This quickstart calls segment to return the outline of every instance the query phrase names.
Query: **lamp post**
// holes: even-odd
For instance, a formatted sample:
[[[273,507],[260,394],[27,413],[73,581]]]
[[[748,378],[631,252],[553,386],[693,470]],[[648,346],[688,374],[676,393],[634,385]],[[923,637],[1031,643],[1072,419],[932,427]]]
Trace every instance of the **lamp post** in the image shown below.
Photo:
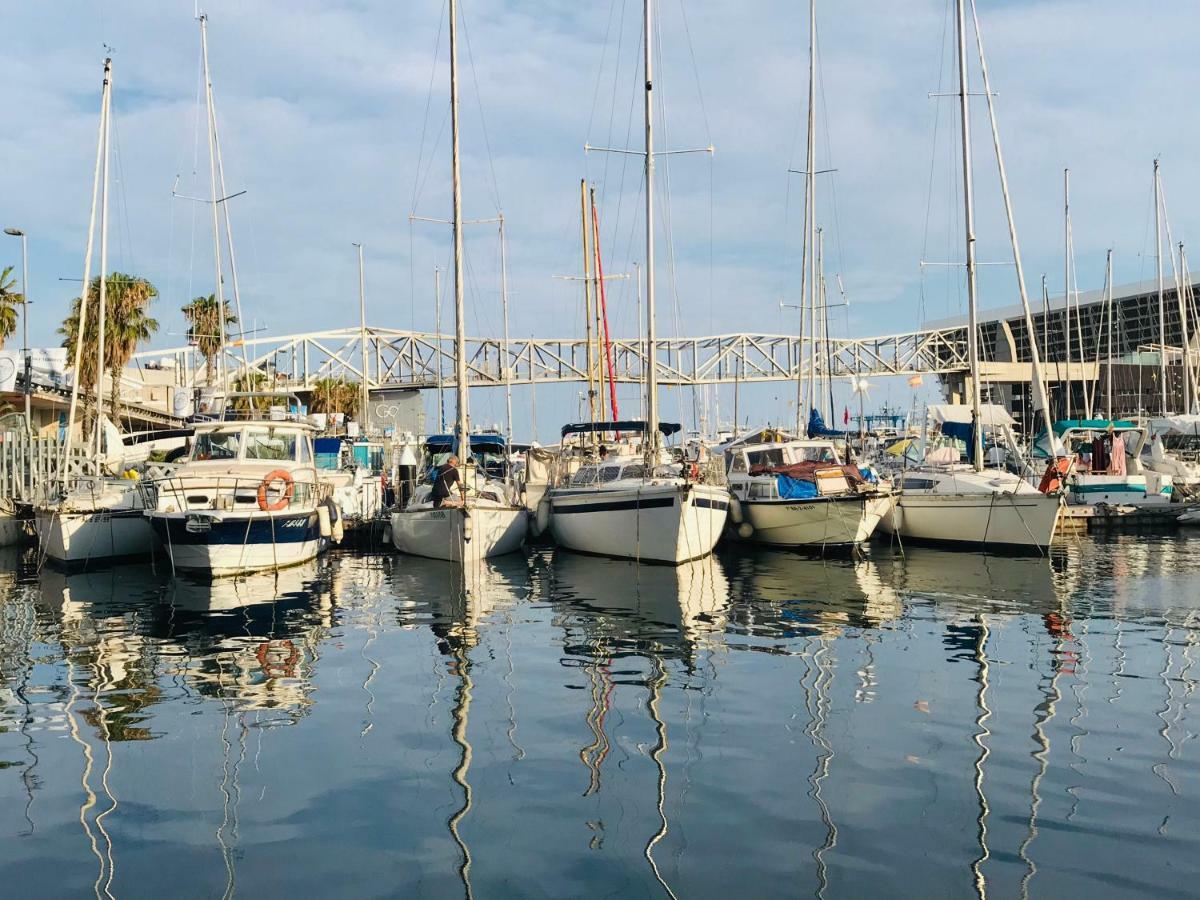
[[[24,381],[23,385],[25,421],[27,433],[32,433],[31,420],[31,359],[28,338],[28,313],[27,309],[29,304],[28,286],[27,236],[25,231],[16,227],[5,228],[5,234],[20,238],[22,251],[22,327],[23,331],[22,340],[22,353],[24,360]]]

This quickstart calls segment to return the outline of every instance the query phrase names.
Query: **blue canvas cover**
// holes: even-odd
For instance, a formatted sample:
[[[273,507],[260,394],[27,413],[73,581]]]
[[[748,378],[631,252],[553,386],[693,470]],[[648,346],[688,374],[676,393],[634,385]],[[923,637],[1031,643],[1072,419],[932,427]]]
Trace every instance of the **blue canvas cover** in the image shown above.
[[[815,498],[818,494],[816,486],[813,482],[797,479],[784,475],[778,475],[777,480],[777,490],[780,498],[791,500],[803,500]]]

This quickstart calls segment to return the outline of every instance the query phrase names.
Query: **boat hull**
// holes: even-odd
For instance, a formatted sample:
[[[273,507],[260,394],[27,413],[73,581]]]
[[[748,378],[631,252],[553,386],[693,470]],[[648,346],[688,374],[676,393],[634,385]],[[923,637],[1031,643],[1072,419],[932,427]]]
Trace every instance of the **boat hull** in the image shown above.
[[[1050,545],[1062,505],[1060,497],[1034,493],[950,493],[902,494],[890,516],[885,516],[881,523],[882,531],[899,535],[902,540],[1021,552],[1042,552]]]
[[[159,545],[154,532],[140,509],[61,511],[56,508],[38,509],[35,514],[35,527],[42,550],[46,557],[57,562],[70,565],[110,559],[152,555]]]
[[[468,509],[457,507],[407,509],[395,512],[391,515],[391,532],[394,546],[403,553],[429,558],[469,564],[515,552],[521,548],[526,535],[528,514],[524,508],[507,506],[473,506]]]
[[[846,549],[866,541],[871,537],[884,515],[890,513],[893,500],[892,496],[848,495],[803,501],[785,500],[742,500],[743,524],[748,524],[752,530],[744,538],[731,523],[731,532],[741,540],[768,546],[821,549]]]
[[[316,509],[307,511],[263,512],[224,515],[196,513],[147,513],[146,518],[166,550],[174,568],[217,577],[294,566],[314,558],[328,546],[328,538],[322,538]]]
[[[729,494],[722,488],[698,484],[646,484],[624,489],[551,491],[550,531],[559,545],[576,551],[649,562],[676,564],[703,557],[711,553],[723,531],[728,512]]]

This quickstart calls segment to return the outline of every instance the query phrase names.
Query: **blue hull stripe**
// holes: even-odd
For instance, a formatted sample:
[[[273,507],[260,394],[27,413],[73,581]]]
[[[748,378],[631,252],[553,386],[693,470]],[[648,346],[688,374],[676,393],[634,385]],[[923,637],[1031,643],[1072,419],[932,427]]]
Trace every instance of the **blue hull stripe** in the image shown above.
[[[150,522],[163,543],[170,546],[269,544],[301,543],[320,540],[320,527],[316,511],[307,514],[277,516],[274,520],[264,518],[251,520],[247,529],[247,520],[213,521],[208,531],[188,531],[186,519],[151,517]]]

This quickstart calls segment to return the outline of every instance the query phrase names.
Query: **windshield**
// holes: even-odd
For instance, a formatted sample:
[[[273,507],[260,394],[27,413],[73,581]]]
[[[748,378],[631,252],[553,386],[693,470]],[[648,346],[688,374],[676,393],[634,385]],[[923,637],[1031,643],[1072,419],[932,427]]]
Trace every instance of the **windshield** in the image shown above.
[[[245,459],[250,460],[295,461],[296,449],[299,435],[293,430],[284,431],[273,428],[256,428],[247,430],[245,434]]]
[[[191,459],[193,461],[228,460],[235,459],[239,456],[240,442],[240,431],[215,431],[198,434]]]

